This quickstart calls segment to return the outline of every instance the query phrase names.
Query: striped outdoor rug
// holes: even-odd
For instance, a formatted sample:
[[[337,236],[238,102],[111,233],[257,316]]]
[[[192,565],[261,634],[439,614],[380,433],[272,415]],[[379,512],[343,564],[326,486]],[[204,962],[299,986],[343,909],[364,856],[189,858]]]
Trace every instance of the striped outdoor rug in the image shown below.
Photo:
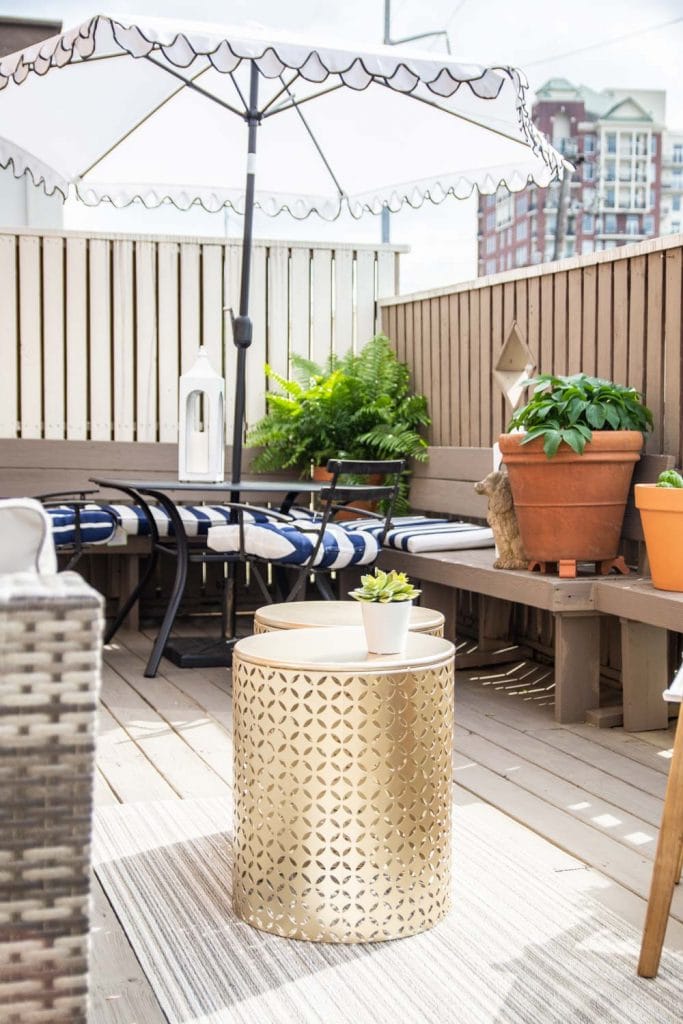
[[[231,909],[230,807],[224,800],[174,801],[101,807],[96,816],[95,869],[171,1024],[481,1024],[679,1024],[683,957],[665,952],[657,981],[638,980],[635,973],[640,934],[597,899],[608,881],[490,807],[462,799],[454,814],[454,908],[447,919],[431,931],[400,941],[364,946],[313,945],[263,934],[236,920]]]

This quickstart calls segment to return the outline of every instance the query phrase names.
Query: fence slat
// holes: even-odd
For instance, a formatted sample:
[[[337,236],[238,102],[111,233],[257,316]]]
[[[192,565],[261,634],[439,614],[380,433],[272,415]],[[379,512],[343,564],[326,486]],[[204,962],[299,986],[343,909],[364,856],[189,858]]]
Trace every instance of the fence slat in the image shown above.
[[[297,248],[292,250],[290,257],[289,272],[290,338],[291,353],[311,359],[311,342],[310,335],[311,305],[310,280],[311,258],[310,251],[302,248]]]
[[[136,242],[135,253],[136,338],[136,406],[137,440],[151,442],[157,440],[157,305],[156,248],[152,241]]]
[[[180,266],[181,308],[180,327],[181,364],[181,374],[187,373],[195,361],[201,341],[201,306],[200,283],[200,246],[194,243],[182,243],[180,247]]]
[[[64,244],[62,238],[44,238],[43,243],[43,315],[44,319],[43,360],[45,378],[44,399],[44,437],[51,439],[64,439],[66,431],[65,388],[65,321],[64,298]]]
[[[341,356],[354,347],[354,333],[353,329],[354,309],[353,278],[353,252],[348,249],[342,249],[335,252],[334,261],[334,290],[333,351]],[[398,345],[398,336],[391,339]]]
[[[268,361],[275,371],[283,376],[287,376],[289,367],[288,336],[288,252],[280,247],[269,249],[267,273],[269,301],[268,306],[268,336],[267,347]]]
[[[460,444],[464,446],[471,446],[470,438],[471,434],[470,425],[471,412],[470,403],[470,346],[471,342],[470,335],[468,294],[462,293],[459,298],[460,344]]]
[[[253,317],[253,340],[247,356],[247,387],[245,407],[247,430],[266,413],[264,367],[267,360],[266,286],[266,249],[261,246],[255,248],[252,259],[251,286]],[[228,391],[232,391],[233,382],[229,381],[227,385]],[[232,337],[228,343],[234,348]]]
[[[21,428],[21,436],[25,438],[40,438],[42,434],[42,376],[40,274],[40,239],[35,237],[21,237],[19,244],[19,318],[20,364]]]
[[[3,360],[3,371],[0,375],[0,436],[13,438],[17,436],[19,426],[18,419],[19,345],[17,299],[17,268],[16,239],[12,236],[0,236],[0,280],[3,290],[2,314],[0,318],[0,348]]]
[[[311,272],[311,282],[313,313],[310,347],[311,357],[316,363],[325,364],[332,351],[332,267],[331,252],[328,250],[314,249],[313,254]]]
[[[628,314],[628,354],[627,383],[643,393],[645,385],[645,327],[646,305],[645,292],[646,270],[646,256],[633,258],[630,267],[630,281],[629,294],[626,298]]]
[[[653,414],[654,426],[647,443],[647,449],[652,452],[666,451],[663,447],[664,426],[663,365],[662,339],[663,335],[664,253],[652,253],[647,258],[646,376],[645,385],[645,395],[647,403]]]
[[[87,279],[87,248],[85,238],[68,238],[66,245],[66,393],[67,439],[83,440],[88,438],[88,406],[89,386],[88,373],[87,300],[88,296]]]
[[[159,244],[157,259],[158,273],[158,394],[159,418],[159,441],[164,442],[173,442],[177,440],[178,415],[178,382],[180,370],[179,351],[179,263],[178,244],[171,242],[163,242]]]
[[[611,372],[615,383],[626,384],[628,371],[628,351],[629,339],[628,334],[629,274],[628,263],[622,261],[613,265],[613,318],[612,347],[613,359]]]
[[[90,392],[90,439],[106,441],[111,439],[111,423],[112,419],[111,398],[112,383],[111,294],[110,265],[110,242],[105,239],[92,239],[88,245],[89,331],[89,344],[88,348]]]
[[[355,347],[360,348],[372,338],[375,332],[375,256],[373,252],[359,250],[356,255],[356,324]]]
[[[219,374],[223,374],[223,254],[221,246],[204,244],[202,248],[201,266],[202,270],[201,301],[202,345],[206,348],[211,364]]]
[[[665,262],[664,358],[664,431],[663,435],[664,451],[674,453],[680,451],[681,408],[681,372],[680,368],[682,323],[681,317],[682,311],[681,291],[683,267],[683,252],[680,248],[667,251]]]
[[[114,365],[114,441],[133,441],[135,437],[135,398],[134,383],[135,379],[133,245],[129,239],[121,239],[113,242],[113,320],[115,360]]]
[[[237,317],[239,309],[241,278],[241,246],[230,244],[226,249],[224,265],[224,305],[228,307],[225,313],[225,324],[226,338],[224,358],[224,374],[226,381],[226,438],[231,444],[234,430],[234,388],[236,373],[237,351],[234,343],[230,311]]]

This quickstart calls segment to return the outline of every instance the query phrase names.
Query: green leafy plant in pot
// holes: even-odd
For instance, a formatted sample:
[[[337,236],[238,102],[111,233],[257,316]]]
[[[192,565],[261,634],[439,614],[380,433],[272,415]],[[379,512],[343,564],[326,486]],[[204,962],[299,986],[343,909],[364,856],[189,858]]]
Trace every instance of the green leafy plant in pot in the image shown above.
[[[640,512],[653,586],[658,589],[683,593],[683,476],[677,470],[669,470],[660,474],[657,484],[635,484],[635,503]]]
[[[575,576],[577,561],[595,561],[602,573],[612,568],[628,571],[618,552],[621,528],[633,470],[642,450],[645,433],[652,427],[652,415],[636,389],[579,373],[571,376],[542,374],[527,382],[533,390],[530,400],[512,416],[507,433],[500,436],[499,444],[508,472],[523,544],[530,560],[530,568],[540,567],[544,572],[549,563],[558,563],[561,576]]]
[[[413,586],[406,574],[391,570],[387,573],[377,567],[374,573],[361,576],[361,586],[349,592],[351,597],[361,603],[363,622],[369,652],[381,654],[401,653],[405,648],[409,625],[412,601],[420,595],[421,591]]]
[[[342,357],[331,356],[324,367],[295,354],[291,359],[295,378],[289,381],[266,366],[267,377],[279,388],[266,395],[268,412],[249,432],[247,443],[262,448],[252,464],[257,471],[272,472],[293,467],[308,477],[312,466],[324,468],[330,458],[370,460],[403,458],[424,461],[428,456],[427,443],[421,432],[430,423],[425,396],[412,394],[408,368],[396,356],[386,336],[377,335],[357,353],[351,351]],[[408,475],[403,480],[395,512],[400,514],[408,510]]]

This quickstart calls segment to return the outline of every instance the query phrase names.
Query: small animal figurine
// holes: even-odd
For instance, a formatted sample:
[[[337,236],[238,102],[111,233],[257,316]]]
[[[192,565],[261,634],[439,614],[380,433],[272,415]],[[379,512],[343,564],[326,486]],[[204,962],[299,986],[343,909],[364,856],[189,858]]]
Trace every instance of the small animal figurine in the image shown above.
[[[477,494],[485,494],[488,498],[487,520],[492,529],[498,553],[494,568],[501,569],[527,569],[528,561],[522,545],[508,475],[505,471],[497,470],[490,473],[481,481],[473,485]]]

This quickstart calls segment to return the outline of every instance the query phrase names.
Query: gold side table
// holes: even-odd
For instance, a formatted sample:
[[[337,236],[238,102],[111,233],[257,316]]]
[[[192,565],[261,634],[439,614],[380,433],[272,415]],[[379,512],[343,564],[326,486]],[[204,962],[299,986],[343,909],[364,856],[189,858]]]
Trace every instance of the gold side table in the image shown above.
[[[255,635],[239,641],[233,652],[233,687],[235,766],[235,850],[233,902],[236,915],[256,928],[290,938],[345,943],[381,941],[415,934],[435,925],[450,910],[451,812],[454,647],[449,641],[411,632],[403,655],[368,655],[363,629],[338,627],[297,629]]]
[[[311,627],[353,626],[360,627],[362,623],[360,604],[356,601],[320,601],[285,602],[263,606],[254,613],[254,634],[261,634],[269,631]],[[441,612],[426,608],[412,606],[409,627],[411,631],[425,633],[439,637],[444,637],[444,616]]]

